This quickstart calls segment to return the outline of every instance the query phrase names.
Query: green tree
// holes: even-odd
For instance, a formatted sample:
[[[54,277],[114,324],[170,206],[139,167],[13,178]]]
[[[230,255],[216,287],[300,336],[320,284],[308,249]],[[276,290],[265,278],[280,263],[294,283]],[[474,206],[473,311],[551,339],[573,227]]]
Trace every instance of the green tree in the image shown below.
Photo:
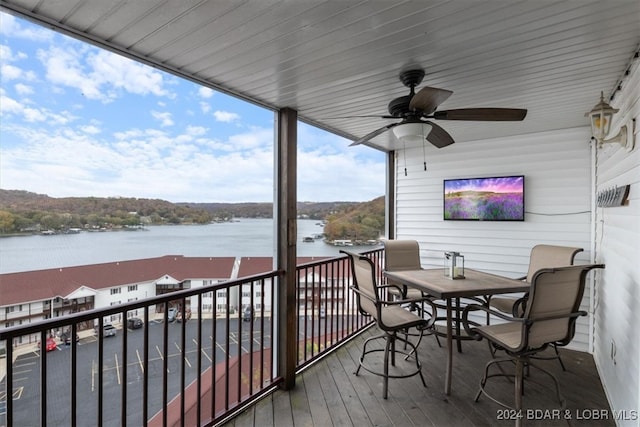
[[[9,233],[15,231],[15,218],[13,214],[7,211],[0,211],[0,232],[5,233]]]

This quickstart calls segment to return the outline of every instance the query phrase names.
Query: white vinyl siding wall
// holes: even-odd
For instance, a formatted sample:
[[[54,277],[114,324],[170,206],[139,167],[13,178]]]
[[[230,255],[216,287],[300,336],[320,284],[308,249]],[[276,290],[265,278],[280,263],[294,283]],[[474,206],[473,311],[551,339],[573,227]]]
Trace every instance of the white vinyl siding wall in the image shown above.
[[[588,127],[505,138],[459,143],[440,149],[430,145],[422,146],[406,150],[406,161],[403,151],[397,154],[396,195],[396,239],[409,238],[419,240],[423,267],[443,267],[443,251],[459,251],[465,258],[465,267],[511,277],[525,276],[527,270],[530,250],[536,244],[553,244],[585,248],[576,258],[577,263],[588,263],[591,257],[592,217],[591,199],[592,185],[590,136]],[[500,176],[525,175],[525,222],[443,221],[443,179]],[[590,318],[579,318],[575,339],[569,347],[585,351],[589,350],[590,336]],[[590,300],[591,287],[589,283],[583,302],[583,309],[590,311]],[[423,159],[426,159],[428,171],[424,171]],[[407,176],[403,173],[406,164]]]
[[[596,209],[597,221],[595,241],[596,245],[596,260],[607,264],[596,291],[595,330],[594,357],[612,408],[617,410],[636,411],[640,410],[640,309],[640,228],[640,136],[638,131],[640,120],[640,64],[636,61],[635,69],[611,103],[613,107],[620,109],[612,125],[612,135],[616,134],[620,126],[632,118],[636,118],[635,131],[635,149],[630,153],[617,144],[608,144],[597,152],[597,191],[630,184],[629,204],[625,206],[601,208]],[[618,420],[618,426],[640,426],[640,420]]]

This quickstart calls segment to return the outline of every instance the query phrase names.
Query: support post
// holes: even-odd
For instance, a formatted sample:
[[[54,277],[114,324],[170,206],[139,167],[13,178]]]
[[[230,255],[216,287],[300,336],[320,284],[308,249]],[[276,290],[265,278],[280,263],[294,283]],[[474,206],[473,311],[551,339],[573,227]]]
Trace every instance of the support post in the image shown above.
[[[395,218],[395,203],[396,169],[395,165],[396,159],[396,151],[389,151],[387,155],[386,170],[386,192],[385,190],[386,197],[385,201],[386,211],[385,219],[386,237],[388,239],[396,239]]]
[[[297,199],[297,111],[289,108],[283,108],[277,114],[277,135],[275,151],[275,171],[276,175],[275,198],[276,238],[276,268],[285,272],[278,284],[277,310],[278,358],[279,373],[284,379],[281,387],[286,390],[293,388],[295,384],[295,373],[297,354],[297,316],[296,291]]]

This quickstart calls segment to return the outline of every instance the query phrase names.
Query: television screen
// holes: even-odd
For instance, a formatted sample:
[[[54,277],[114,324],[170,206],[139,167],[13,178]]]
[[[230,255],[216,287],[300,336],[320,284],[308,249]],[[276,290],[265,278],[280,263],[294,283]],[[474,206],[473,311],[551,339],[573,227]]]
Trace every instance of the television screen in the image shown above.
[[[524,221],[524,176],[505,176],[499,177],[453,179],[444,180],[444,220],[508,221]]]

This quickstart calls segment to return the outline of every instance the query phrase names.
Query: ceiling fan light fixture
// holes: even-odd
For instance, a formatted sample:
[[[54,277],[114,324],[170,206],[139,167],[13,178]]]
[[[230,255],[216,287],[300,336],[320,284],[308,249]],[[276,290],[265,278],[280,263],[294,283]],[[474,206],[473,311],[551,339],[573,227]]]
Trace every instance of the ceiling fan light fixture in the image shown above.
[[[417,122],[412,123],[404,123],[394,127],[392,130],[396,138],[404,143],[423,143],[431,131],[432,126],[427,123]]]

